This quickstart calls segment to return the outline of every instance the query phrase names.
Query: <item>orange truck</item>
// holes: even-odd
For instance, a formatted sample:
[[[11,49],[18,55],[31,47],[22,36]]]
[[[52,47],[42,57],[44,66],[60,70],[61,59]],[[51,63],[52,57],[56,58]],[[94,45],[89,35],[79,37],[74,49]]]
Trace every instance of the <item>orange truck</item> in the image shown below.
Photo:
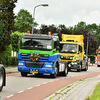
[[[97,57],[97,65],[99,68],[100,64],[100,45],[96,51]]]

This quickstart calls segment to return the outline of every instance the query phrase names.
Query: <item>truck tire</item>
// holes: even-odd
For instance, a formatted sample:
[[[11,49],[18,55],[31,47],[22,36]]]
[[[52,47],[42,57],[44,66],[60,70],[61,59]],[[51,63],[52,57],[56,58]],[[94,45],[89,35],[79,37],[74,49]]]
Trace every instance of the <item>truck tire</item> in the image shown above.
[[[1,68],[0,73],[0,93],[2,91],[4,84],[4,75],[5,77],[4,72],[3,68]]]
[[[62,73],[63,76],[67,76],[68,72],[68,68],[66,63],[65,66],[65,68],[63,72]]]
[[[77,71],[78,72],[82,71],[81,70],[81,66],[82,67],[80,63],[78,68]]]
[[[26,75],[27,77],[27,73],[25,72],[21,72],[21,76],[25,77]]]
[[[88,65],[86,64],[84,71],[87,71],[88,69]]]
[[[51,79],[52,78],[56,78],[58,73],[58,70],[57,65],[56,63],[55,70],[54,74],[50,74]]]

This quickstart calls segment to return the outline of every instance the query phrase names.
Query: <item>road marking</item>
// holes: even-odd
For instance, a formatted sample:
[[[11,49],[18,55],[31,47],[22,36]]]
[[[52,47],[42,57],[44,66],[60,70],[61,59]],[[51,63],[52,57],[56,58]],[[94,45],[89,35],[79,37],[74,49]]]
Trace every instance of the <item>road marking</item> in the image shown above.
[[[31,87],[27,89],[32,89],[34,87]]]
[[[24,90],[20,91],[17,93],[22,93]]]
[[[53,80],[51,81],[49,82],[51,82],[55,81]]]
[[[42,84],[47,84],[49,82],[46,82]]]
[[[9,98],[15,95],[10,95],[5,98]]]
[[[38,84],[37,86],[36,84],[36,87],[41,85],[42,84]]]

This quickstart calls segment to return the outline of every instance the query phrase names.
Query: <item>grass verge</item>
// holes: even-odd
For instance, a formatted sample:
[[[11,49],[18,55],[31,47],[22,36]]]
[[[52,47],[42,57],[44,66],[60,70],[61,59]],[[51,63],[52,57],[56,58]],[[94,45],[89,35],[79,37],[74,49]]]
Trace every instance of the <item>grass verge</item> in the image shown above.
[[[92,96],[90,97],[88,97],[84,100],[100,100],[100,82],[99,82],[96,87],[94,91]]]

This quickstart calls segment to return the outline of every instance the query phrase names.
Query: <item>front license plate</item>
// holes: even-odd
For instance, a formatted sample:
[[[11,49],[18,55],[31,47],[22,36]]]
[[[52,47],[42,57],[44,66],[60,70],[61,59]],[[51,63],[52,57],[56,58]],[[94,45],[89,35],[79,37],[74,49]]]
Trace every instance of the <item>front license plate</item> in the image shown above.
[[[36,69],[30,69],[30,73],[33,73],[38,74],[38,70]]]

